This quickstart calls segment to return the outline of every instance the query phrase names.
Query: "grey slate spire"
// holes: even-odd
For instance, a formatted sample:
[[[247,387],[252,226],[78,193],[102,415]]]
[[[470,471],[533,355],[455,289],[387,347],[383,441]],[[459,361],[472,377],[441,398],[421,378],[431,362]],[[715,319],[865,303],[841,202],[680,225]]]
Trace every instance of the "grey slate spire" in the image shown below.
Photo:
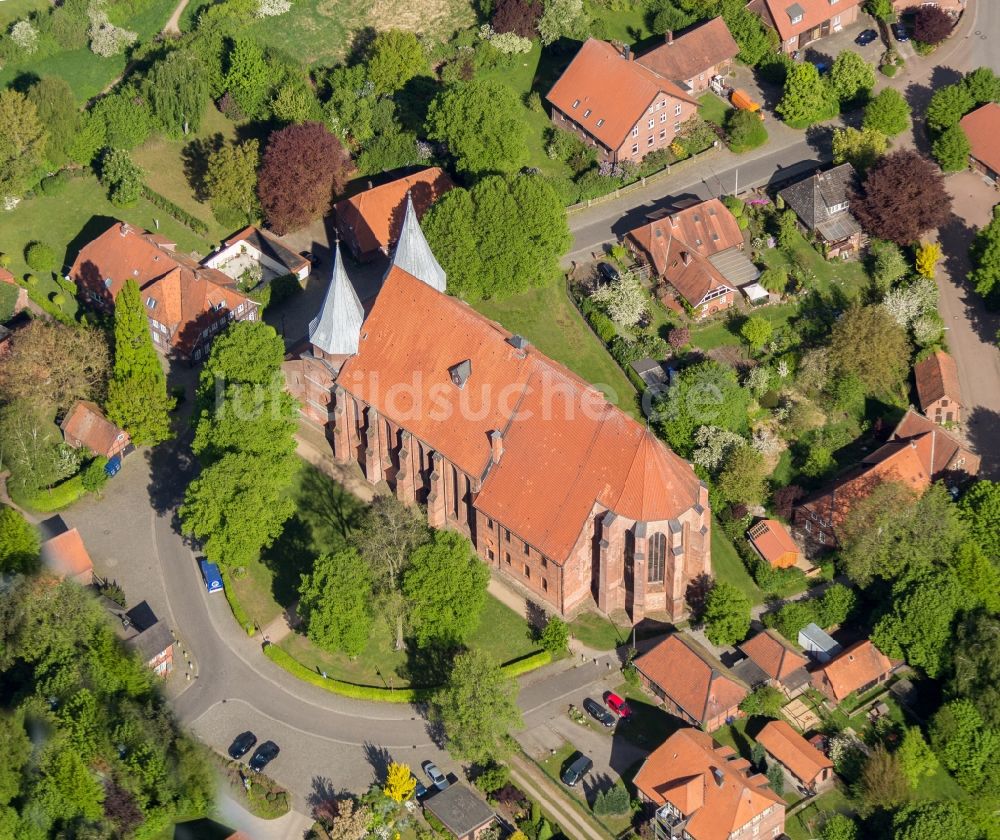
[[[323,301],[321,311],[309,324],[309,339],[311,344],[330,355],[352,355],[358,352],[361,328],[364,318],[364,310],[345,269],[338,240],[335,247],[335,255],[331,281]]]
[[[392,266],[400,268],[442,293],[446,291],[446,276],[445,272],[434,256],[421,229],[413,205],[411,196],[408,191],[405,215],[400,235],[392,261]]]

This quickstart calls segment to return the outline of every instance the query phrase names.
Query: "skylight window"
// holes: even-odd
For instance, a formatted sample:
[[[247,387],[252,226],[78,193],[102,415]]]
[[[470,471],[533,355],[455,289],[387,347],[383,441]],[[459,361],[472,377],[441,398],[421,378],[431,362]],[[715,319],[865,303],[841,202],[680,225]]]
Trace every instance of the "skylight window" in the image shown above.
[[[600,127],[605,123],[605,120],[602,118],[597,121],[597,126]]]
[[[157,302],[153,297],[147,297],[145,304],[150,310],[154,310],[156,306]]]
[[[589,117],[592,112],[592,110],[590,109],[586,109],[583,115],[584,118]]]
[[[572,108],[574,108],[574,109],[578,107],[580,103],[580,99],[576,99],[572,104]]]

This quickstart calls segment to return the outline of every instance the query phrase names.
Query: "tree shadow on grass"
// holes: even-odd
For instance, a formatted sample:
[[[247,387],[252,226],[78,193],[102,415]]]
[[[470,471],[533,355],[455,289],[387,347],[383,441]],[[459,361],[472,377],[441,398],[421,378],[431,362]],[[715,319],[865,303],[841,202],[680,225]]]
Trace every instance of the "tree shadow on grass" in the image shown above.
[[[397,676],[415,687],[434,687],[444,684],[450,675],[455,657],[461,650],[454,645],[446,642],[431,643],[422,647],[418,646],[415,639],[408,639],[406,647],[407,657],[405,663],[396,669]]]
[[[296,515],[288,520],[281,535],[270,548],[265,549],[261,555],[262,562],[273,572],[272,585],[272,593],[276,601],[283,607],[288,608],[297,600],[301,576],[312,572],[317,555],[313,549],[313,536],[309,526]]]
[[[358,526],[364,509],[364,504],[313,466],[305,466],[295,498],[301,520],[311,529],[312,544],[317,551],[332,552],[345,546],[352,530]]]
[[[208,138],[198,138],[185,145],[182,151],[183,169],[185,177],[199,202],[208,200],[207,190],[205,180],[209,158],[211,154],[219,150],[224,144],[224,139],[222,133],[217,133]]]

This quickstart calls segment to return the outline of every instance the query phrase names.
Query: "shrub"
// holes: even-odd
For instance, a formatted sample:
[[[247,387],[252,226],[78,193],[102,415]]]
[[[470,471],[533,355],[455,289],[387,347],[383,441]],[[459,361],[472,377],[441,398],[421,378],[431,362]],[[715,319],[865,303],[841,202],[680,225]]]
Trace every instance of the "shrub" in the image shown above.
[[[75,502],[87,492],[82,483],[82,476],[78,474],[49,489],[43,489],[28,495],[23,495],[15,490],[13,485],[10,489],[11,496],[16,503],[22,507],[26,507],[38,513],[52,513],[67,507]]]
[[[160,194],[143,184],[141,190],[142,196],[152,204],[189,228],[196,233],[203,235],[207,234],[209,229],[207,224],[184,210],[164,196]]]
[[[43,194],[48,195],[58,195],[64,191],[70,179],[69,173],[65,171],[61,171],[53,175],[48,176],[41,181],[40,188]]]
[[[504,787],[508,782],[510,774],[510,769],[505,765],[494,762],[483,768],[474,780],[474,784],[478,789],[487,794],[492,793]]]
[[[736,109],[729,112],[726,121],[725,129],[728,139],[728,145],[733,152],[740,153],[754,149],[767,142],[768,135],[763,123],[756,114],[745,110]]]
[[[100,491],[107,482],[109,478],[105,470],[108,460],[105,456],[97,456],[90,463],[81,473],[82,486],[89,492],[95,493]]]
[[[541,650],[503,665],[501,669],[505,676],[514,678],[530,672],[550,663],[552,660],[552,654],[546,650]]]
[[[690,343],[690,330],[683,327],[677,327],[670,330],[667,337],[668,344],[676,351],[681,349]]]
[[[38,272],[51,272],[55,270],[58,263],[58,259],[55,250],[46,244],[41,242],[36,241],[29,244],[25,251],[25,260],[29,267]]]
[[[98,591],[100,595],[109,599],[123,608],[127,606],[127,599],[124,590],[116,580],[106,581],[98,587]]]

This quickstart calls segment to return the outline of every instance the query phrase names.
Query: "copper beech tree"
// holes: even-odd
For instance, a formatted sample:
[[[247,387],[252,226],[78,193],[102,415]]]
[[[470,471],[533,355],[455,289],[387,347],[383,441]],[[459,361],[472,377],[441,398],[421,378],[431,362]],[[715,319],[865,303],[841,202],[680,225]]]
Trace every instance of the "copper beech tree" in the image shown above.
[[[264,155],[258,183],[258,194],[268,225],[277,233],[282,235],[328,213],[334,196],[342,190],[352,170],[351,158],[338,139],[320,122],[307,122],[290,126],[270,134]]]

